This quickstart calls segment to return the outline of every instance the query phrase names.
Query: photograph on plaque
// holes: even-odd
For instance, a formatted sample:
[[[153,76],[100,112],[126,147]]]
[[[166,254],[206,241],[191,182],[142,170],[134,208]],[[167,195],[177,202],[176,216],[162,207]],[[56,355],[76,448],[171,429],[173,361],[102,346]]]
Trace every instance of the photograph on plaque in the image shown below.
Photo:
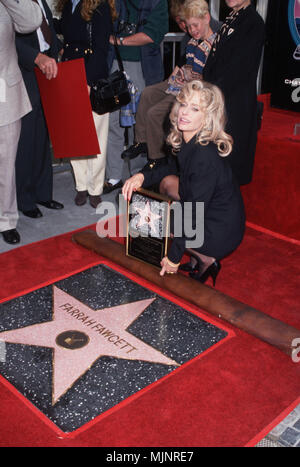
[[[163,257],[167,255],[169,232],[170,206],[172,200],[166,197],[150,191],[142,189],[138,189],[132,196],[130,201],[128,201],[127,222],[126,255],[130,256],[155,266],[160,267],[160,263]]]

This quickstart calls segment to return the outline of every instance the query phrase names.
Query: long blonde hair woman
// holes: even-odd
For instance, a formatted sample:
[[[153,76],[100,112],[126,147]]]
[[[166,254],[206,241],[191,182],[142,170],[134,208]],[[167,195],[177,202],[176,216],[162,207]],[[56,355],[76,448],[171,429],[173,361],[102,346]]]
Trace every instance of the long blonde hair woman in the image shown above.
[[[192,81],[185,86],[179,94],[170,114],[170,119],[172,126],[171,131],[166,141],[172,146],[175,151],[180,149],[184,135],[182,131],[178,128],[178,113],[180,106],[189,101],[196,94],[199,100],[199,109],[204,115],[203,123],[196,135],[196,142],[202,145],[206,145],[210,142],[215,143],[221,156],[227,156],[232,150],[232,145],[233,141],[231,136],[227,134],[224,130],[226,122],[226,118],[223,95],[218,87],[203,81]]]
[[[90,21],[95,10],[100,4],[103,0],[83,0],[81,7],[81,14],[82,18],[86,21]],[[108,0],[108,3],[110,7],[111,11],[112,20],[114,21],[117,17],[117,14],[115,6],[115,1],[113,0]],[[61,14],[65,6],[65,4],[70,0],[58,0],[55,9],[59,14]]]
[[[176,154],[166,165],[144,170],[140,173],[135,175],[125,182],[123,192],[125,199],[130,199],[133,191],[142,186],[147,187],[160,183],[160,191],[179,201],[181,207],[182,217],[178,220],[174,214],[175,231],[173,240],[167,256],[162,259],[160,275],[176,273],[185,250],[192,255],[191,261],[180,268],[190,272],[191,277],[204,283],[211,276],[214,285],[221,266],[219,260],[234,251],[243,239],[245,218],[242,198],[226,156],[232,151],[232,138],[224,131],[225,113],[223,95],[217,87],[202,81],[192,81],[184,86],[177,97],[170,116],[172,127],[168,140]],[[197,219],[199,203],[203,203],[204,219]],[[181,236],[176,236],[177,227],[183,227]],[[186,226],[186,212],[190,216]]]

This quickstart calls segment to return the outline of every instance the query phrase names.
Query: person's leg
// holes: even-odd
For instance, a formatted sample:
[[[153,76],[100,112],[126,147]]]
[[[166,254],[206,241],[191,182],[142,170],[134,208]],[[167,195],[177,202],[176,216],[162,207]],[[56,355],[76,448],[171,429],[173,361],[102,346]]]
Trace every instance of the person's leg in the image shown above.
[[[176,201],[180,201],[179,190],[179,177],[175,175],[170,175],[163,178],[159,186],[159,192],[162,194],[167,196],[172,199]]]
[[[143,90],[138,106],[138,110],[136,115],[135,134],[135,141],[138,143],[147,142],[147,133],[148,113],[152,106],[162,101],[167,95],[164,91],[168,88],[165,80],[164,82],[158,83],[154,85],[148,86]]]
[[[36,142],[35,127],[37,109],[34,107],[31,112],[24,116],[21,121],[21,129],[16,158],[16,179],[17,199],[18,209],[22,211],[29,211],[36,208],[33,180],[33,167],[35,158],[34,154],[37,150]]]
[[[110,114],[109,119],[108,144],[107,147],[106,174],[106,180],[109,182],[114,182],[115,185],[122,179],[123,169],[123,161],[121,158],[121,153],[123,152],[125,139],[124,134],[125,129],[120,126],[119,111],[115,111]],[[144,89],[145,85],[140,62],[128,62],[124,61],[123,63],[124,69],[135,86],[140,93]],[[110,192],[112,187],[107,187],[107,183],[104,189],[104,193]],[[113,71],[117,69],[117,62],[114,62],[112,70]],[[132,141],[128,143],[132,145]]]
[[[105,175],[106,158],[109,121],[109,114],[98,115],[93,112],[93,116],[94,120],[100,148],[100,153],[95,158],[91,158],[88,160],[87,171],[87,190],[89,194],[90,198],[90,204],[94,207],[101,202],[100,196],[103,192],[103,188]]]
[[[161,100],[150,108],[147,114],[146,131],[146,137],[148,152],[148,158],[150,160],[163,158],[166,156],[165,145],[167,129],[167,125],[169,121],[169,114],[171,110],[175,100],[175,96],[165,94],[165,96],[162,96]]]
[[[63,209],[62,204],[52,200],[53,182],[53,176],[51,152],[48,131],[42,107],[39,101],[29,113],[22,118],[22,124],[16,160],[16,175],[17,197],[18,208],[27,216],[35,218],[43,216],[41,212],[35,204],[41,204],[50,209]]]
[[[113,179],[119,180],[122,178],[123,166],[122,161],[120,157],[121,152],[124,150],[124,128],[120,127],[119,118],[119,111],[115,111],[110,113],[109,118],[109,124],[108,137],[107,150],[106,173],[106,180]]]
[[[184,271],[191,272],[191,277],[203,282],[211,275],[215,284],[216,278],[220,268],[220,263],[216,261],[216,259],[198,252],[197,250],[190,249],[186,249],[186,253],[190,255],[190,261],[180,266],[180,269]],[[159,192],[164,195],[176,201],[180,201],[179,190],[179,177],[174,175],[170,175],[163,178],[160,184],[159,188]]]
[[[122,157],[132,159],[143,153],[147,154],[148,158],[152,160],[162,158],[166,155],[164,150],[166,127],[168,120],[168,116],[175,100],[175,96],[164,93],[168,86],[167,80],[151,86],[146,87],[143,92],[140,100],[136,116],[135,135],[135,144],[123,152]]]
[[[48,130],[42,107],[40,104],[37,108],[35,126],[36,130],[35,134],[36,140],[36,148],[32,179],[33,183],[35,199],[36,202],[46,202],[52,200],[53,194],[53,179],[52,158]]]
[[[81,206],[85,204],[87,200],[88,191],[87,190],[87,180],[88,162],[88,158],[83,158],[79,157],[70,160],[71,165],[73,170],[75,182],[75,186],[77,193],[74,201],[76,205]]]
[[[16,195],[15,172],[15,162],[18,144],[21,128],[21,121],[19,120],[11,124],[2,126],[0,128],[0,232],[4,232],[16,228],[18,219],[18,213]],[[17,241],[12,241],[11,243],[17,243]]]

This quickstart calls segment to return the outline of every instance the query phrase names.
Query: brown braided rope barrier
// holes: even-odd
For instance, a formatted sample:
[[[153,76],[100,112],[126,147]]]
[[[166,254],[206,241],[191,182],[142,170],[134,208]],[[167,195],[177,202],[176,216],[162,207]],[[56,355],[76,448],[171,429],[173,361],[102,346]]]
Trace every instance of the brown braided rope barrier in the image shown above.
[[[133,258],[126,256],[124,245],[116,242],[108,238],[100,238],[95,231],[87,230],[73,235],[73,241],[82,246],[97,253],[160,287],[185,300],[195,305],[201,309],[227,322],[269,344],[276,347],[288,355],[292,356],[295,351],[295,338],[300,345],[300,330],[293,327],[216,290],[192,279],[182,274],[168,275],[160,276],[157,268],[149,264],[144,263]]]

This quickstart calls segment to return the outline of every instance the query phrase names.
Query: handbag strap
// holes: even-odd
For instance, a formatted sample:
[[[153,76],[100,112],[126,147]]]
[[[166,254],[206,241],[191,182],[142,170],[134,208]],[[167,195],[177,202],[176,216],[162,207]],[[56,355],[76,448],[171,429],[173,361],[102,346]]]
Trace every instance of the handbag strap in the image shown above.
[[[116,35],[113,35],[114,39],[114,43],[115,53],[118,63],[119,69],[120,71],[124,72],[124,69],[123,64],[117,43],[117,39]],[[87,29],[89,45],[89,48],[91,52],[93,51],[92,32],[92,22],[91,20],[87,22]]]
[[[118,45],[117,44],[117,38],[115,34],[114,37],[114,45],[116,57],[118,62],[119,70],[123,72],[124,72],[123,62],[122,61]]]

